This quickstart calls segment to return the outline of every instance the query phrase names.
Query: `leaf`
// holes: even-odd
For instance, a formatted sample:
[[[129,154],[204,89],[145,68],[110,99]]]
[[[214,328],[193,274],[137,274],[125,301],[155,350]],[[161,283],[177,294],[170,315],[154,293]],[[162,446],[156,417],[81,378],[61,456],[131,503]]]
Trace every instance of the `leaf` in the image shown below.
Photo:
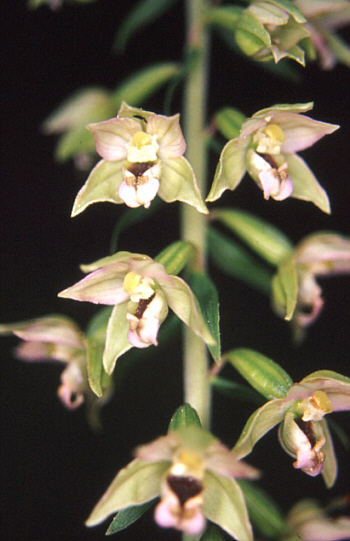
[[[74,203],[71,216],[74,217],[84,211],[90,204],[101,202],[109,202],[117,204],[121,204],[124,202],[119,198],[118,189],[123,180],[122,161],[114,161],[100,160],[91,172],[86,182],[78,193]]]
[[[199,302],[203,315],[211,334],[215,340],[215,345],[208,345],[209,350],[215,362],[219,364],[221,363],[220,323],[219,300],[218,293],[215,284],[205,272],[192,272],[189,276],[189,284]]]
[[[129,40],[136,31],[154,22],[166,12],[178,0],[157,0],[156,2],[153,0],[140,0],[130,12],[122,24],[121,24],[117,33],[114,46],[119,52],[123,52]]]
[[[263,536],[274,539],[281,539],[283,533],[286,527],[282,514],[276,504],[264,490],[250,482],[242,479],[238,479],[237,482],[243,492],[248,509],[250,518],[253,524]]]
[[[169,432],[182,428],[192,426],[197,426],[201,429],[201,423],[198,414],[194,408],[190,404],[186,403],[179,407],[175,412],[171,419],[169,424],[168,431]]]
[[[105,493],[95,507],[86,522],[86,526],[93,526],[99,524],[111,514],[123,509],[144,504],[157,497],[160,492],[161,481],[164,473],[169,467],[168,461],[156,462],[145,462],[135,459],[118,473]]]
[[[206,529],[202,536],[201,536],[199,541],[225,541],[225,537],[223,533],[220,528],[212,524],[210,524]]]
[[[161,263],[165,268],[167,273],[173,275],[177,275],[181,272],[184,267],[193,256],[194,252],[194,246],[190,242],[186,241],[176,241],[167,247],[155,257],[155,260]]]
[[[212,260],[221,271],[228,275],[241,280],[263,293],[269,295],[271,286],[272,274],[249,254],[247,251],[238,244],[228,237],[210,227],[208,231],[209,252]]]
[[[272,280],[272,304],[277,313],[287,320],[291,320],[297,305],[298,295],[298,277],[295,263],[293,259],[290,258],[280,265]]]
[[[288,167],[288,173],[293,182],[294,188],[291,197],[306,201],[309,201],[313,203],[325,213],[330,214],[330,204],[327,193],[321,186],[312,172],[302,158],[295,154],[289,154],[285,156]]]
[[[267,261],[273,265],[277,265],[291,253],[293,249],[293,245],[285,235],[275,227],[267,222],[247,212],[232,208],[215,210],[212,214],[212,218],[219,221],[225,225],[245,242],[262,257]]]
[[[137,106],[149,97],[153,95],[157,90],[178,73],[179,69],[179,65],[172,62],[164,62],[155,64],[140,70],[134,73],[129,77],[122,81],[120,85],[116,87],[112,94],[116,109],[118,110],[122,103],[124,101],[131,105]]]
[[[150,501],[138,506],[133,506],[122,510],[118,512],[109,526],[107,530],[105,535],[111,535],[125,529],[132,524],[138,520],[149,509],[155,504],[156,498]]]
[[[281,398],[285,397],[289,388],[293,385],[293,381],[283,368],[267,357],[253,350],[245,348],[231,350],[224,354],[223,358],[229,362],[250,384],[254,388],[261,394],[268,399]]]
[[[242,384],[216,376],[210,380],[211,385],[217,390],[223,394],[235,400],[246,402],[253,403],[259,406],[262,404],[263,400],[260,394],[250,387],[246,385]]]
[[[207,470],[204,479],[203,484],[205,487],[202,509],[205,516],[210,520],[219,526],[238,541],[253,541],[252,531],[242,491],[234,479],[222,476]]]
[[[241,126],[246,119],[246,116],[242,112],[235,108],[230,107],[226,107],[221,109],[216,113],[214,117],[215,125],[219,132],[227,139],[233,139],[239,136]]]

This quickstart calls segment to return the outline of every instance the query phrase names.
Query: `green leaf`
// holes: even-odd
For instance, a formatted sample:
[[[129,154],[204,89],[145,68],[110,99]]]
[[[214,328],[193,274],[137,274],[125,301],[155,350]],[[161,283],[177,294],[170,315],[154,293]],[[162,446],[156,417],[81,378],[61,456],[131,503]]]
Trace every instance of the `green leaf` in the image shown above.
[[[206,529],[202,536],[201,536],[199,541],[225,541],[225,537],[223,533],[220,528],[212,524],[210,524]]]
[[[190,404],[186,403],[179,407],[175,412],[171,419],[169,424],[168,431],[169,432],[182,428],[192,426],[197,426],[201,429],[201,423],[198,414],[194,408]]]
[[[232,478],[222,476],[207,470],[205,473],[203,484],[205,487],[202,509],[205,516],[210,520],[219,526],[238,541],[253,541],[253,537],[246,506],[242,492],[236,481]]]
[[[241,280],[263,293],[269,295],[271,286],[272,274],[238,244],[228,237],[210,227],[208,231],[209,250],[210,256],[213,261],[221,271],[228,275]]]
[[[193,256],[194,254],[194,246],[190,242],[186,241],[176,241],[167,247],[158,254],[154,259],[162,264],[163,264],[165,268],[167,273],[173,275],[178,275]]]
[[[280,316],[287,320],[291,320],[297,305],[298,295],[298,280],[296,267],[294,259],[290,258],[279,266],[277,272],[272,280],[272,303],[275,310]]]
[[[221,209],[213,211],[211,215],[213,219],[218,220],[226,226],[237,235],[270,264],[277,265],[291,253],[293,249],[293,245],[285,235],[275,227],[267,222],[247,212],[237,209],[230,208],[226,209]]]
[[[212,25],[229,30],[235,30],[238,20],[242,12],[242,8],[237,6],[224,6],[216,8],[209,9],[204,16],[204,20],[206,24]]]
[[[330,204],[327,193],[325,191],[318,182],[316,178],[306,163],[297,154],[288,154],[286,157],[286,161],[288,165],[288,169],[289,175],[293,182],[294,188],[291,197],[306,201],[310,201],[324,212],[330,215]]]
[[[136,106],[142,103],[147,98],[151,96],[162,86],[176,75],[179,70],[179,65],[172,62],[165,62],[152,65],[136,72],[131,76],[126,79],[113,91],[112,96],[117,111],[124,100],[130,105]]]
[[[242,479],[238,479],[237,482],[242,489],[249,513],[250,519],[261,535],[274,539],[281,539],[283,533],[286,527],[282,514],[276,504],[264,490],[252,483]]]
[[[268,399],[280,398],[284,398],[289,388],[293,385],[293,381],[283,368],[267,357],[253,350],[245,348],[241,348],[228,351],[224,356],[224,359],[229,361],[232,365],[250,384],[254,388],[261,394]]]
[[[246,116],[239,110],[235,108],[230,107],[226,107],[221,109],[216,113],[214,117],[215,125],[220,133],[228,140],[233,139],[239,136],[241,127],[243,123],[246,119]]]
[[[156,498],[150,501],[138,506],[133,506],[126,509],[121,510],[114,518],[107,530],[105,535],[111,535],[125,529],[138,520],[147,510],[155,504]]]
[[[211,385],[217,390],[223,394],[235,400],[246,402],[253,403],[259,406],[262,404],[263,400],[260,394],[250,387],[246,385],[229,380],[216,376],[210,380]]]
[[[154,462],[145,462],[135,459],[118,473],[105,493],[97,504],[86,522],[86,526],[93,526],[100,523],[104,520],[111,514],[123,509],[140,505],[150,501],[159,496],[162,478],[169,465],[168,461]]]
[[[122,24],[121,24],[117,33],[114,46],[119,52],[123,52],[128,42],[136,31],[154,22],[175,4],[176,0],[157,0],[156,2],[153,0],[140,0],[130,12]]]
[[[219,302],[218,293],[215,285],[208,275],[203,272],[192,272],[189,276],[189,284],[191,288],[198,300],[205,320],[207,324],[211,334],[215,340],[215,344],[207,346],[215,362],[219,364],[221,363],[220,323]]]

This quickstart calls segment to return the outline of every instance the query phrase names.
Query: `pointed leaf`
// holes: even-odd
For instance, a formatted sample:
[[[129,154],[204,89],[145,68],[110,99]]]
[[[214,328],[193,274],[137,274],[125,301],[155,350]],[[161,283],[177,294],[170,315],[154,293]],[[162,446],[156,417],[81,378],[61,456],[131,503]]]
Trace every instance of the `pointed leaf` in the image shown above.
[[[199,302],[203,315],[212,336],[215,340],[215,345],[209,345],[209,350],[215,362],[221,364],[221,358],[220,324],[219,300],[218,293],[215,284],[205,272],[192,272],[189,277],[189,284]]]
[[[191,328],[191,330],[206,342],[207,344],[214,345],[215,341],[210,332],[201,311],[198,301],[189,287],[182,279],[176,276],[171,276],[168,281],[158,280],[161,286],[167,302],[169,306],[179,318],[182,321]]]
[[[237,482],[242,489],[252,523],[264,537],[275,539],[280,539],[286,527],[282,514],[276,504],[266,492],[254,484],[246,480],[238,479]]]
[[[118,110],[124,100],[131,106],[136,106],[142,103],[147,98],[153,95],[155,92],[178,72],[179,68],[178,64],[171,62],[165,62],[163,63],[158,63],[142,69],[134,73],[129,77],[122,81],[120,85],[113,91],[112,96],[115,103],[116,110]]]
[[[291,258],[280,265],[275,275],[272,280],[272,303],[276,312],[287,320],[291,320],[297,305],[298,295],[298,281],[296,267],[295,263],[292,258]]]
[[[162,170],[160,187],[158,193],[161,198],[168,203],[179,201],[186,203],[194,207],[200,212],[208,215],[208,211],[201,197],[192,168],[187,160],[182,155],[174,158],[168,158],[166,161],[162,162]]]
[[[213,261],[221,271],[228,275],[241,280],[263,293],[269,295],[271,285],[272,274],[255,259],[243,248],[233,240],[212,228],[208,228],[208,232],[209,250],[210,256]]]
[[[229,107],[220,109],[214,116],[215,125],[218,130],[226,139],[230,140],[238,137],[240,133],[240,129],[243,123],[246,119],[246,116],[242,112],[235,108]]]
[[[167,247],[155,257],[155,260],[161,263],[165,268],[168,274],[173,275],[178,275],[193,256],[194,254],[194,246],[190,242],[186,241],[176,241]]]
[[[238,139],[234,139],[228,142],[223,149],[221,154],[214,178],[213,183],[206,201],[214,201],[220,198],[221,194],[227,189],[234,190],[240,183],[246,171],[246,150],[249,138],[243,141],[238,141]]]
[[[94,168],[91,172],[86,182],[78,193],[75,200],[71,216],[73,217],[84,211],[91,204],[99,202],[109,202],[117,204],[123,203],[118,194],[119,185],[123,182],[122,161],[113,161],[101,160]]]
[[[221,222],[237,235],[261,256],[273,265],[277,265],[291,253],[293,249],[293,245],[285,235],[275,227],[267,222],[247,212],[231,208],[226,209],[220,209],[213,212],[212,217]]]
[[[291,404],[287,400],[279,399],[275,399],[268,402],[252,414],[244,427],[240,437],[233,449],[233,451],[238,458],[242,458],[250,453],[257,442],[268,432],[283,420],[285,413],[289,409]]]
[[[186,403],[179,407],[175,412],[170,421],[168,431],[169,432],[180,429],[186,427],[193,426],[197,426],[201,429],[201,423],[198,414],[194,408],[190,404]]]
[[[112,373],[118,358],[132,347],[128,340],[128,335],[129,325],[126,317],[127,313],[127,302],[115,306],[110,317],[107,329],[106,342],[103,357],[103,365],[108,375]]]
[[[312,202],[325,213],[330,214],[331,211],[328,196],[324,189],[321,187],[316,178],[305,162],[297,154],[289,154],[285,156],[288,168],[289,175],[293,182],[294,188],[291,197]]]
[[[128,42],[135,32],[141,28],[143,28],[155,21],[165,13],[177,0],[157,0],[157,3],[153,0],[141,0],[136,5],[129,13],[127,17],[119,28],[115,42],[115,47],[121,52],[123,52]]]
[[[219,526],[238,541],[253,541],[253,537],[246,506],[242,492],[236,481],[232,478],[224,477],[210,471],[206,471],[203,483],[205,487],[202,509],[205,516],[210,520]]]
[[[142,517],[144,513],[154,505],[156,498],[150,501],[138,506],[133,506],[123,510],[119,511],[109,526],[107,530],[105,535],[111,535],[125,529]]]
[[[293,385],[293,381],[287,373],[276,363],[267,357],[254,350],[243,348],[228,351],[222,358],[229,361],[236,370],[249,382],[251,386],[268,399],[281,398],[285,397],[289,388]]]
[[[105,493],[97,504],[86,522],[86,526],[93,526],[100,523],[104,520],[111,514],[123,509],[133,506],[141,505],[152,500],[159,495],[162,477],[165,472],[169,467],[169,463],[165,461],[152,463],[145,462],[135,459],[127,466],[119,472]]]

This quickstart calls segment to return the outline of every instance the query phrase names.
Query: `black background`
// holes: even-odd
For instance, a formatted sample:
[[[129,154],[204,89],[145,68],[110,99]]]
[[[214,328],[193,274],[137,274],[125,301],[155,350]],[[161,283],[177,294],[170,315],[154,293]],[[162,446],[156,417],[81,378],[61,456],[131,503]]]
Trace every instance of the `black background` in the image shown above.
[[[56,139],[42,136],[39,125],[68,95],[80,87],[99,83],[111,89],[134,70],[160,60],[179,60],[183,41],[183,6],[181,1],[163,19],[144,29],[130,42],[124,57],[113,53],[112,46],[116,28],[134,2],[102,0],[88,6],[69,6],[55,13],[45,7],[29,12],[25,2],[6,0],[1,5],[2,40],[1,153],[1,322],[23,320],[55,312],[66,313],[83,326],[96,309],[92,306],[56,298],[57,292],[80,279],[78,263],[92,261],[108,254],[111,229],[124,210],[111,204],[95,205],[73,220],[69,219],[72,201],[85,178],[76,174],[72,163],[58,166],[52,158]],[[101,413],[105,432],[95,436],[87,426],[83,408],[73,413],[64,410],[55,395],[61,369],[57,366],[31,365],[14,360],[10,353],[17,340],[13,338],[1,340],[2,428],[2,528],[6,541],[50,541],[103,539],[106,525],[87,530],[82,523],[118,469],[129,460],[132,447],[166,432],[169,416],[181,402],[180,348],[175,340],[170,351],[157,351],[125,376],[111,403]],[[332,72],[321,72],[316,65],[300,70],[300,83],[283,82],[228,52],[221,41],[213,37],[212,83],[210,90],[210,112],[224,105],[237,106],[248,115],[273,103],[315,101],[314,118],[343,125],[341,129],[304,154],[331,198],[333,215],[327,216],[310,204],[294,200],[265,202],[253,183],[246,178],[235,193],[225,192],[221,204],[238,206],[254,212],[281,227],[295,242],[314,230],[325,229],[350,234],[349,206],[350,202],[349,147],[350,134],[349,71],[340,65]],[[350,276],[322,281],[326,303],[324,312],[301,348],[293,347],[288,326],[271,314],[268,299],[212,269],[212,276],[220,283],[223,349],[242,346],[254,348],[281,363],[296,381],[317,368],[329,368],[349,375]],[[346,492],[349,484],[348,457],[336,439],[341,472],[335,488],[326,495],[321,478],[309,478],[291,467],[291,459],[279,448],[275,432],[263,439],[249,459],[268,473],[262,481],[285,510],[300,497],[316,495],[326,502],[329,497]],[[123,235],[120,248],[156,255],[165,245],[178,237],[178,203],[159,211],[154,219]],[[214,432],[229,445],[233,445],[251,409],[216,395],[214,406]],[[174,539],[178,534],[160,532],[146,516],[139,525],[119,535],[118,539]],[[156,97],[144,104],[149,109],[161,112],[162,101]],[[336,419],[345,427],[345,414],[337,414]],[[179,96],[174,105],[182,104]]]

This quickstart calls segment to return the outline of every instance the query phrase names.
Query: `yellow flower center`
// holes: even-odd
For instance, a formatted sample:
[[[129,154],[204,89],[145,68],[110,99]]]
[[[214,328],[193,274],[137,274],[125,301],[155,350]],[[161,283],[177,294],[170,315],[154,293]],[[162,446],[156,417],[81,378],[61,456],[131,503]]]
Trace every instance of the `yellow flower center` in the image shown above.
[[[264,132],[270,139],[279,143],[283,143],[285,140],[285,135],[283,131],[280,126],[273,124],[269,124],[264,130]]]
[[[281,146],[285,140],[285,135],[281,127],[277,125],[273,124],[268,124],[263,130],[258,132],[255,136],[255,141],[257,145],[256,151],[261,154],[278,155],[281,151]]]
[[[319,390],[314,392],[310,398],[306,399],[301,402],[303,413],[302,419],[305,421],[318,421],[322,419],[325,415],[333,411],[332,403],[326,394],[322,391]]]
[[[333,410],[332,404],[330,400],[326,394],[322,391],[315,391],[311,399],[311,401],[315,406],[316,407],[321,410],[326,414],[331,413]]]
[[[130,142],[127,146],[127,158],[129,162],[134,163],[146,163],[153,162],[157,160],[157,153],[159,146],[156,140],[157,139],[157,135],[150,135],[142,131],[139,131],[134,134]]]
[[[130,271],[125,277],[123,283],[123,288],[125,292],[129,294],[132,301],[135,302],[139,302],[140,299],[147,299],[151,297],[154,293],[154,289],[152,288],[153,280],[149,278],[143,278],[140,274]]]

